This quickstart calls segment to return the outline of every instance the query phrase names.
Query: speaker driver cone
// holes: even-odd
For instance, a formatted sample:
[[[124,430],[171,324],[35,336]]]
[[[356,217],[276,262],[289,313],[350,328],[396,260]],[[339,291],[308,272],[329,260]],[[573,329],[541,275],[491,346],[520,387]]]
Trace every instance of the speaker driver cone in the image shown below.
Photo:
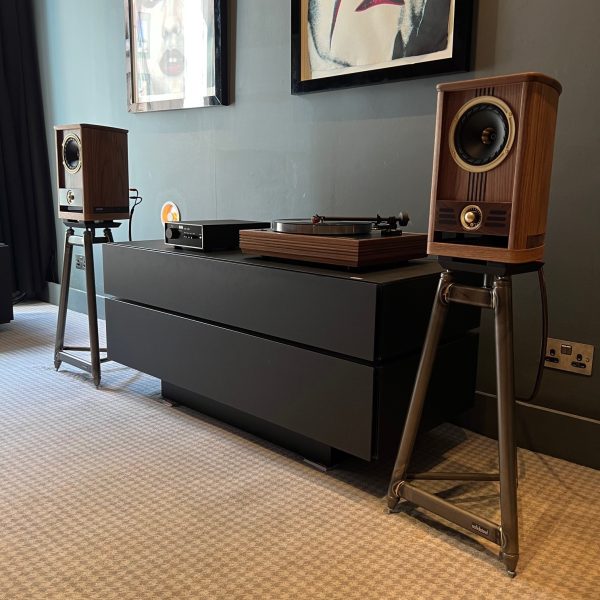
[[[482,96],[473,99],[465,104],[457,113],[452,122],[449,139],[449,143],[452,157],[459,166],[467,171],[476,172],[491,170],[500,164],[508,154],[514,140],[515,130],[514,118],[510,109],[506,103],[497,98],[489,96]]]
[[[81,143],[79,138],[75,134],[71,134],[66,136],[63,142],[62,148],[63,154],[63,162],[65,169],[71,173],[76,173],[81,167]]]

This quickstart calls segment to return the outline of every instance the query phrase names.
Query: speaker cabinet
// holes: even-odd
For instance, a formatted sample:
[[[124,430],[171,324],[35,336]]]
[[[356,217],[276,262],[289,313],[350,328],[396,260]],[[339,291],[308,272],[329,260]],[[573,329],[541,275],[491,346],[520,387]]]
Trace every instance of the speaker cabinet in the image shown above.
[[[56,151],[57,155],[58,209],[59,218],[80,221],[102,221],[116,219],[129,219],[129,196],[127,130],[88,124],[55,126]]]
[[[428,244],[428,253],[442,256],[507,263],[524,263],[543,259],[543,254],[558,99],[562,88],[556,80],[539,73],[524,73],[514,75],[472,80],[438,85],[438,101]]]

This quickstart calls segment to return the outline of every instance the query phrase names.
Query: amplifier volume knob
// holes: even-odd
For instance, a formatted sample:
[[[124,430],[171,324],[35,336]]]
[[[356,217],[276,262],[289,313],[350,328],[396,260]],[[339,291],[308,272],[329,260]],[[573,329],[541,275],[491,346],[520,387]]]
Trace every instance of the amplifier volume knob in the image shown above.
[[[480,208],[473,205],[469,205],[464,208],[461,212],[460,219],[462,225],[464,229],[468,231],[472,231],[477,229],[481,226],[482,222],[482,213]]]
[[[69,204],[69,205],[73,203],[75,199],[75,196],[72,190],[68,190],[66,196],[67,203]]]
[[[472,211],[468,211],[465,215],[464,219],[467,224],[470,224],[476,221],[477,217],[475,213]]]
[[[172,227],[168,227],[166,230],[165,235],[167,239],[177,239],[180,235],[180,233],[178,229]]]

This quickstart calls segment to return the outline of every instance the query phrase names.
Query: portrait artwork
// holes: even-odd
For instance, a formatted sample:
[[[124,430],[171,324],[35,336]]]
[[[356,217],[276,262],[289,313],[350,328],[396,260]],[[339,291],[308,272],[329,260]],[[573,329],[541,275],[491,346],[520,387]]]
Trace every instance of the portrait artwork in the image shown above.
[[[176,108],[186,108],[227,103],[220,100],[222,75],[218,58],[222,58],[222,22],[221,2],[213,0],[127,0],[126,9],[128,20],[128,51],[130,98],[130,110],[136,111],[161,110]]]
[[[469,41],[472,3],[458,0],[293,0],[292,44],[293,48],[293,87],[296,78],[296,92],[309,91],[369,83],[377,83],[389,80],[452,70],[466,70]],[[328,82],[320,85],[317,80],[324,80]]]

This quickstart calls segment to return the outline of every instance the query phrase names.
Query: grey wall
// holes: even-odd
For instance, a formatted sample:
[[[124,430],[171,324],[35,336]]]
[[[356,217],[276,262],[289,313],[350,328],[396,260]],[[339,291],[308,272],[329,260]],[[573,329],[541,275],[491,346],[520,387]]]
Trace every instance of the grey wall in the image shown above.
[[[234,101],[231,106],[130,115],[126,108],[123,0],[35,0],[44,97],[50,152],[53,124],[91,122],[129,129],[130,183],[141,190],[144,200],[134,216],[135,239],[160,238],[159,208],[167,199],[178,203],[185,219],[236,218],[265,219],[308,216],[317,211],[342,214],[409,211],[414,231],[426,231],[430,185],[437,82],[460,78],[466,75],[445,76],[301,96],[290,96],[290,2],[286,0],[238,0],[235,20]],[[599,129],[590,115],[598,113],[600,41],[600,6],[596,0],[579,0],[568,5],[557,0],[480,0],[477,7],[474,70],[467,77],[536,70],[557,78],[565,88],[560,103],[546,252],[551,336],[600,345],[599,241],[600,207]],[[539,310],[535,275],[517,277],[515,295],[518,388],[523,395],[533,382],[537,357]],[[539,404],[573,414],[600,420],[600,362],[592,378],[547,371]],[[482,342],[479,388],[490,393],[495,389],[490,341]],[[57,220],[57,235],[61,244],[65,227]],[[126,239],[125,226],[115,239]],[[483,333],[492,333],[486,319]],[[81,277],[75,279],[75,287],[82,287]]]

